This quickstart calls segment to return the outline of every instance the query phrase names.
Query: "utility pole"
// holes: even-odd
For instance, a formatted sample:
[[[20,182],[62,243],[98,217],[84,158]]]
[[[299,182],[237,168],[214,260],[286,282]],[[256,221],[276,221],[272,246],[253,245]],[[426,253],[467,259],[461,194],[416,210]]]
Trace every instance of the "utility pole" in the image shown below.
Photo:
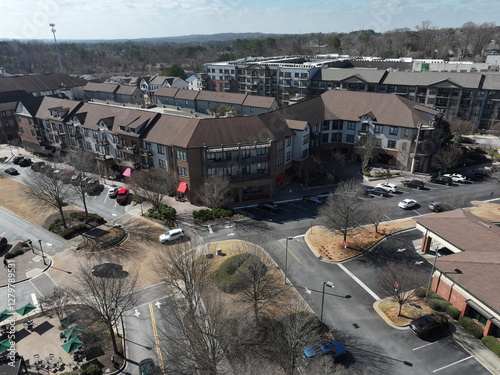
[[[62,74],[63,72],[64,74],[62,65],[59,51],[57,42],[55,33],[56,33],[55,25],[54,23],[50,23],[49,25],[54,36],[54,39],[57,53],[59,64],[60,70]]]

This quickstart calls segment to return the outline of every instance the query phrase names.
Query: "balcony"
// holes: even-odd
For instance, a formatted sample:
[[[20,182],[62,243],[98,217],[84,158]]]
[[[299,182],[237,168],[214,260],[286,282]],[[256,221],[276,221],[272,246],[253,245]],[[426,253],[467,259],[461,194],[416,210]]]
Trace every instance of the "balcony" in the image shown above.
[[[369,133],[369,131],[367,130],[359,130],[358,132],[358,136],[367,136]]]
[[[258,172],[260,173],[243,173],[239,175],[231,176],[230,175],[230,180],[231,182],[244,181],[254,180],[267,179],[271,178],[271,177],[270,173],[262,172]]]
[[[270,161],[270,159],[269,155],[257,155],[259,156],[254,156],[242,158],[241,160],[241,164],[245,164],[243,165],[250,164],[261,163]]]
[[[211,168],[220,167],[224,167],[233,165],[238,164],[238,161],[237,160],[229,159],[207,159],[207,160],[206,164]]]
[[[153,154],[151,150],[145,149],[141,149],[140,151],[140,155],[143,156],[152,156]]]

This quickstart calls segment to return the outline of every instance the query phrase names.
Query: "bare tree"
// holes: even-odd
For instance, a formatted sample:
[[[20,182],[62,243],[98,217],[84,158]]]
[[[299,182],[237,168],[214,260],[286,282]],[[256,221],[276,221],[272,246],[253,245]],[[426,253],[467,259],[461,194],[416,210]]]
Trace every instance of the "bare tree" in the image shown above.
[[[361,169],[364,170],[368,165],[373,154],[374,149],[376,144],[376,140],[372,133],[361,137],[359,142],[357,142],[355,146],[355,150],[356,154],[360,157],[361,161]]]
[[[383,218],[383,213],[377,210],[370,210],[367,215],[370,222],[374,225],[375,233],[379,234],[378,228]]]
[[[276,322],[271,328],[269,333],[269,337],[271,345],[271,352],[276,361],[278,361],[287,374],[293,375],[297,367],[299,359],[304,348],[321,340],[321,336],[322,330],[320,322],[317,316],[308,311],[304,311],[303,306],[292,306],[288,308],[285,316]]]
[[[463,193],[458,193],[454,194],[449,194],[445,197],[443,198],[441,202],[445,207],[447,210],[451,210],[459,208],[469,207],[471,206],[471,202],[474,198],[475,197],[471,194]]]
[[[280,304],[284,290],[284,285],[282,281],[282,277],[276,270],[274,263],[260,250],[250,251],[250,257],[245,261],[244,265],[240,270],[240,276],[248,287],[242,291],[241,296],[244,301],[250,302],[253,308],[255,323],[258,324],[261,311],[265,310],[267,307]]]
[[[215,209],[223,207],[232,201],[229,178],[220,174],[216,174],[207,177],[204,181],[198,192],[199,199],[208,207],[213,210],[212,211],[215,219]]]
[[[82,150],[78,150],[69,154],[67,162],[73,166],[78,177],[78,182],[76,185],[72,185],[75,193],[82,202],[84,207],[85,217],[85,224],[89,223],[88,222],[88,213],[87,202],[88,190],[87,186],[83,182],[84,178],[88,177],[89,173],[90,173],[96,170],[96,163],[93,155],[89,152]]]
[[[138,276],[137,272],[117,271],[113,269],[109,269],[107,273],[102,276],[94,276],[92,269],[94,265],[89,262],[79,263],[77,276],[77,287],[68,290],[77,306],[86,311],[86,315],[91,314],[96,321],[100,321],[107,326],[109,330],[109,334],[113,344],[114,352],[119,355],[113,327],[123,313],[135,306],[140,296],[137,292],[140,288],[138,280]]]
[[[452,118],[450,121],[450,132],[453,134],[457,134],[462,135],[471,133],[475,128],[473,121],[456,118]]]
[[[55,312],[59,320],[63,319],[65,315],[65,308],[69,301],[69,295],[66,290],[59,287],[56,287],[52,293],[41,298],[40,300],[40,304],[43,311],[51,310]]]
[[[63,208],[67,203],[67,199],[71,196],[72,190],[70,185],[65,184],[55,176],[49,175],[42,173],[37,173],[32,175],[30,180],[23,179],[27,186],[28,184],[28,189],[24,195],[33,200],[42,207],[46,207],[54,209],[59,212],[63,226],[67,228],[66,221],[64,215]]]
[[[383,267],[377,270],[376,276],[378,286],[399,305],[398,316],[401,315],[402,306],[414,297],[414,289],[419,287],[425,283],[425,279],[422,274],[401,263],[389,262]]]
[[[432,166],[441,170],[445,172],[450,168],[452,168],[459,164],[463,156],[463,152],[460,146],[456,145],[450,145],[442,148],[433,155],[432,162]]]
[[[348,180],[338,186],[333,195],[329,197],[324,205],[320,208],[319,217],[326,227],[343,235],[345,241],[347,240],[347,236],[362,220],[365,213],[365,210],[360,197],[363,193],[363,186],[355,180]]]
[[[172,173],[162,168],[152,168],[148,170],[135,172],[130,176],[130,186],[133,190],[136,193],[142,197],[148,202],[152,204],[155,209],[159,212],[160,206],[164,197],[175,192],[176,180]]]

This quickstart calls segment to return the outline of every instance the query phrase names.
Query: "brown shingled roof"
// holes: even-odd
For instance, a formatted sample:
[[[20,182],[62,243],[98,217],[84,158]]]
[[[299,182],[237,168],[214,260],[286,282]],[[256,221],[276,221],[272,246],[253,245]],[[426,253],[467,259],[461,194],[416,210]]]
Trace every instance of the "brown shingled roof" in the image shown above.
[[[147,133],[144,139],[149,142],[167,145],[173,145],[184,148],[188,147],[188,144],[198,123],[199,119],[167,115],[161,115],[161,116],[152,128]]]
[[[191,90],[179,89],[175,95],[175,99],[186,100],[194,100],[196,99],[198,94],[201,91]]]
[[[157,96],[174,97],[175,95],[179,89],[178,88],[166,87],[159,87],[155,92],[155,96]]]
[[[44,97],[36,113],[36,117],[44,119],[51,118],[50,109],[58,108],[68,108],[69,111],[67,115],[68,115],[76,108],[82,104],[83,102],[66,99],[62,99],[51,97]]]
[[[121,85],[116,92],[116,94],[127,95],[133,95],[134,93],[138,88],[135,86]]]
[[[202,100],[211,102],[242,105],[246,97],[246,94],[231,93],[221,92],[205,91],[201,90],[203,91],[199,91],[199,95],[197,96],[197,100]]]
[[[57,90],[69,89],[75,87],[85,86],[88,81],[77,77],[74,77],[59,73],[54,73],[50,74],[39,74],[8,77],[0,77],[0,92],[18,90],[24,90],[29,93]]]
[[[253,95],[247,95],[243,103],[243,105],[250,107],[261,108],[265,108],[267,109],[272,107],[274,102],[275,102],[275,98],[273,97],[268,97]]]
[[[495,310],[500,312],[500,285],[497,278],[500,273],[500,228],[493,224],[474,215],[468,211],[461,209],[417,218],[413,220],[452,243],[464,251],[437,258],[436,267],[448,277],[453,280]]]
[[[88,82],[84,87],[84,91],[101,92],[109,93],[113,93],[119,88],[119,84],[106,83],[102,83]]]
[[[328,111],[337,118],[345,120],[358,121],[360,117],[370,112],[375,116],[378,124],[398,126],[412,128],[416,128],[418,121],[426,124],[431,120],[424,112],[430,115],[439,115],[438,111],[431,110],[415,103],[415,102],[397,95],[381,93],[361,92],[337,90],[331,90],[321,95],[325,108],[325,114]]]

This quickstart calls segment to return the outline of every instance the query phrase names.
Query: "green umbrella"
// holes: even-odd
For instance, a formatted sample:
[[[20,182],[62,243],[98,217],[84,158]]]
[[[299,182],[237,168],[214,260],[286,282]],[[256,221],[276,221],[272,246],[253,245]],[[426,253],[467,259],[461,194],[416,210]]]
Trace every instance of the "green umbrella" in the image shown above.
[[[30,303],[28,303],[28,304],[17,310],[15,311],[22,316],[23,316],[36,309],[37,308]]]
[[[60,320],[61,325],[62,325],[66,327],[73,323],[77,321],[77,318],[76,314],[73,313],[68,316]]]
[[[74,336],[78,336],[79,334],[84,332],[84,329],[77,325],[74,326],[69,328],[65,330],[64,331],[65,334],[67,339],[69,340],[70,338]]]
[[[76,350],[81,346],[84,344],[76,337],[73,337],[73,338],[61,346],[67,353],[70,353]]]
[[[0,342],[0,354],[10,349],[11,347],[11,343],[9,339],[7,339]]]
[[[0,322],[4,321],[5,320],[10,316],[12,316],[12,313],[7,310],[7,309],[3,311],[0,314]]]

